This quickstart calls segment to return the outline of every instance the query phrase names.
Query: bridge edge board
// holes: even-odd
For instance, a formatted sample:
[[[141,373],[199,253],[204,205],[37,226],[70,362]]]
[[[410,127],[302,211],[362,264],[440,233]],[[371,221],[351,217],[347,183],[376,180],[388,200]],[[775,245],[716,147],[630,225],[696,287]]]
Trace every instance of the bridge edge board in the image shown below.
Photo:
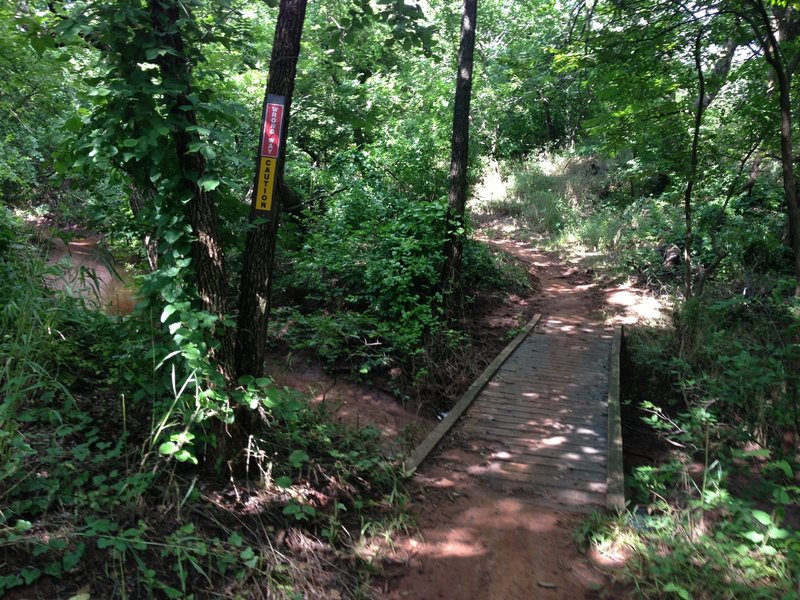
[[[502,365],[519,345],[525,340],[541,319],[541,314],[536,314],[525,326],[521,332],[502,350],[495,359],[471,385],[461,398],[434,430],[421,442],[404,463],[404,470],[407,476],[411,476],[458,420]]]
[[[615,329],[610,358],[608,397],[607,474],[607,498],[606,507],[609,511],[620,512],[625,510],[622,433],[620,407],[620,356],[623,332],[622,325]]]

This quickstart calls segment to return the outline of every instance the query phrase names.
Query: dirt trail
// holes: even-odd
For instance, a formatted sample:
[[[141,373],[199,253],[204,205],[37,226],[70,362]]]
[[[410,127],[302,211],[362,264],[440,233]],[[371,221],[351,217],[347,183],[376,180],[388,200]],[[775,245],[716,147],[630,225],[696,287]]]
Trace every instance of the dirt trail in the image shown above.
[[[465,460],[469,458],[467,443],[456,427],[415,476],[416,492],[412,509],[420,530],[419,535],[398,540],[398,553],[406,558],[407,566],[391,584],[387,597],[393,599],[519,600],[596,598],[607,583],[607,577],[600,569],[600,556],[594,563],[579,551],[573,539],[574,531],[586,516],[533,506],[523,498],[498,492],[470,477],[455,472],[447,466],[462,455]],[[545,315],[556,314],[564,318],[590,315],[602,322],[607,292],[599,290],[592,282],[591,273],[574,265],[565,265],[553,254],[540,251],[519,242],[484,240],[533,266],[539,279],[540,293],[535,301],[536,311]]]

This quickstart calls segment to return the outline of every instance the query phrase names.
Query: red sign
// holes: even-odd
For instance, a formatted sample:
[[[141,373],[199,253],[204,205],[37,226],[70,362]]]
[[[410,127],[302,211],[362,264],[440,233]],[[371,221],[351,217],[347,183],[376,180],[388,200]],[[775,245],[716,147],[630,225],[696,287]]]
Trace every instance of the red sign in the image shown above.
[[[284,107],[282,104],[274,103],[268,103],[265,112],[262,142],[260,156],[265,157],[278,158]]]

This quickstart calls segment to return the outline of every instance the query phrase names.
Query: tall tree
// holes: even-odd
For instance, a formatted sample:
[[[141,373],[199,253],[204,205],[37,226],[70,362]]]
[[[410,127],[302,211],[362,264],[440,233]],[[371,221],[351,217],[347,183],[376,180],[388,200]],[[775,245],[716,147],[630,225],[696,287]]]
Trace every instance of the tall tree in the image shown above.
[[[258,213],[253,213],[256,219],[247,236],[241,281],[236,344],[236,370],[238,375],[262,376],[264,369],[267,329],[271,302],[271,287],[280,210],[285,190],[283,183],[286,148],[286,135],[306,8],[307,0],[281,0],[272,52],[266,93],[284,97],[284,120],[278,157],[275,187],[274,209],[268,218],[258,218]]]
[[[149,0],[148,4],[155,40],[159,47],[170,50],[153,57],[164,81],[171,85],[166,108],[173,124],[172,147],[179,170],[179,175],[173,194],[178,197],[188,198],[186,213],[193,235],[193,259],[198,294],[204,309],[218,318],[219,328],[215,336],[219,347],[210,346],[211,357],[226,380],[233,381],[233,340],[222,324],[227,316],[228,281],[223,246],[220,237],[216,202],[208,185],[204,185],[206,174],[206,160],[204,154],[192,150],[192,145],[200,142],[197,116],[191,96],[195,92],[192,77],[193,51],[185,45],[181,31],[186,21],[186,8],[181,1]]]
[[[793,153],[792,108],[792,78],[800,62],[800,53],[796,48],[796,40],[800,31],[800,21],[797,9],[790,4],[770,3],[770,8],[761,0],[745,0],[742,7],[737,13],[751,28],[768,64],[772,69],[778,90],[778,105],[780,116],[780,151],[786,213],[792,248],[793,268],[796,280],[795,296],[800,297],[800,206],[796,184],[795,159]]]
[[[693,221],[692,193],[698,176],[699,146],[704,111],[707,106],[705,96],[705,77],[702,64],[702,41],[704,32],[701,28],[696,35],[694,47],[694,60],[698,83],[698,90],[693,127],[692,141],[689,162],[689,170],[686,185],[684,191],[684,209],[685,239],[683,255],[684,263],[684,293],[686,300],[692,296],[692,259]]]
[[[458,303],[458,289],[460,285],[465,218],[465,212],[468,190],[467,173],[469,150],[469,121],[472,84],[473,58],[476,32],[477,0],[465,0],[461,20],[461,31],[453,119],[452,144],[449,180],[447,223],[447,234],[444,251],[445,260],[443,270],[442,281],[446,304],[453,306]]]

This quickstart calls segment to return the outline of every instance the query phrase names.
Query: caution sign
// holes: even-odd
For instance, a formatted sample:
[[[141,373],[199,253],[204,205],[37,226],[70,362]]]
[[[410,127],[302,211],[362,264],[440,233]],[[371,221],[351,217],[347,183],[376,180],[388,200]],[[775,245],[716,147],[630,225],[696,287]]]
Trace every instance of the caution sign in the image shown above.
[[[272,206],[275,178],[275,174],[277,163],[277,158],[265,157],[259,157],[259,163],[255,190],[254,203],[255,201],[254,210],[268,212],[272,210]]]
[[[264,109],[256,177],[254,189],[253,209],[262,215],[273,210],[273,201],[283,125],[285,106],[285,97],[270,94],[267,97]]]

